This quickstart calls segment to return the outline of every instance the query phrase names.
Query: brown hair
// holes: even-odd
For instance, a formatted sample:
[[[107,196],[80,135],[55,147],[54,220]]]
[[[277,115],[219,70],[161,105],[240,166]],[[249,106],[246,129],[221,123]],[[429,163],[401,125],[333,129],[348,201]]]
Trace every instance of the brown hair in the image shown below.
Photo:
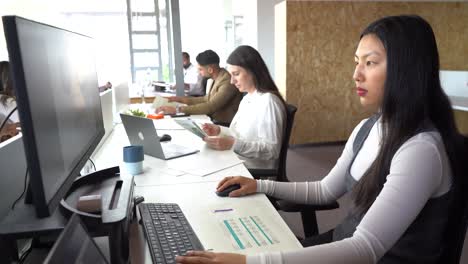
[[[239,66],[243,68],[252,74],[254,81],[256,87],[259,92],[264,93],[271,93],[277,96],[282,102],[286,108],[286,103],[284,99],[281,95],[268,70],[266,64],[257,50],[250,46],[244,45],[236,48],[229,56],[227,60],[227,63],[232,65]]]

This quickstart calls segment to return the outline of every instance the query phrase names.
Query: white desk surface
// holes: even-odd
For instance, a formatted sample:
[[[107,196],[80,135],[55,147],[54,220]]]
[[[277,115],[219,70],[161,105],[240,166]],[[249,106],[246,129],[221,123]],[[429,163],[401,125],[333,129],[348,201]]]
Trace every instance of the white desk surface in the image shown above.
[[[166,133],[172,136],[171,142],[185,146],[193,146],[201,151],[195,154],[166,161],[146,155],[143,164],[144,173],[134,176],[136,186],[161,185],[200,182],[217,182],[227,176],[233,176],[237,175],[250,176],[249,172],[241,162],[236,165],[203,177],[175,169],[180,166],[184,166],[184,163],[214,163],[223,161],[227,163],[236,163],[237,157],[232,151],[219,151],[208,148],[202,140],[188,131],[182,130],[158,130],[159,135]],[[95,161],[96,166],[98,170],[119,165],[122,173],[126,172],[123,160],[123,146],[130,145],[122,124],[117,124],[112,132],[109,136],[101,148],[92,157]]]
[[[230,252],[244,254],[252,254],[269,251],[292,250],[302,248],[300,243],[264,194],[257,194],[238,198],[218,197],[214,192],[218,182],[202,182],[198,183],[154,186],[136,187],[136,194],[144,196],[146,202],[178,203],[201,242],[206,249],[211,249],[216,252]],[[260,246],[256,244],[246,235],[242,241],[251,241],[243,244],[246,248],[241,250],[224,225],[224,221],[228,221],[234,224],[241,218],[248,221],[251,217],[257,219],[271,241],[264,240]],[[149,249],[139,226],[134,226],[131,231],[132,257],[132,263],[152,263]],[[214,212],[215,209],[233,208],[233,212]],[[262,234],[254,234],[260,242]]]
[[[171,163],[183,158],[166,161],[145,155],[144,166],[144,173],[133,177],[136,183],[135,194],[144,196],[146,202],[178,203],[205,248],[220,252],[234,252],[244,254],[251,254],[269,251],[290,250],[302,248],[300,243],[264,194],[258,194],[237,198],[221,198],[214,193],[217,183],[226,176],[239,175],[251,177],[248,171],[242,163],[204,177],[187,174],[177,175],[176,170],[168,169]],[[115,128],[104,144],[93,156],[98,170],[123,164],[122,147],[129,144],[123,125],[119,124]],[[166,133],[171,135],[174,143],[200,148],[200,152],[194,155],[186,156],[194,158],[198,155],[201,162],[214,162],[224,159],[237,158],[232,151],[218,151],[207,148],[203,141],[188,131],[182,130],[158,130],[158,134]],[[260,241],[263,234],[258,233],[258,243],[254,243],[246,234],[244,248],[240,249],[238,244],[229,233],[224,225],[226,221],[231,221],[234,226],[241,218],[248,225],[247,221],[258,221],[265,231],[264,242]],[[150,253],[141,228],[138,224],[134,223],[131,229],[131,253],[132,263],[151,263]],[[234,210],[228,212],[214,213],[212,210],[230,208]],[[124,171],[122,165],[120,171]]]

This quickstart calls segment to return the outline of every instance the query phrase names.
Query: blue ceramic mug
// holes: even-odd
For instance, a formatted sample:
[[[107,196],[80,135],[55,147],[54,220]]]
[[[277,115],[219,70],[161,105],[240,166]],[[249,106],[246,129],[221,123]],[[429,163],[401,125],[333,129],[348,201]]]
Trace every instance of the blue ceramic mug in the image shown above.
[[[123,149],[123,158],[127,172],[132,175],[136,175],[142,173],[143,171],[143,167],[144,153],[143,146],[139,145],[134,145],[136,146],[125,146]]]

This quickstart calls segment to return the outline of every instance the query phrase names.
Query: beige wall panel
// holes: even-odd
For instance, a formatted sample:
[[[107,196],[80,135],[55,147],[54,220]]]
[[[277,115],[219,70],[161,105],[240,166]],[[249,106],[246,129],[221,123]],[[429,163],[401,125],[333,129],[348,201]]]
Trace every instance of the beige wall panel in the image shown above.
[[[455,117],[457,124],[457,126],[460,132],[465,135],[468,136],[468,111],[463,111],[455,110],[454,115],[455,113]]]
[[[294,144],[328,142],[346,140],[352,130],[359,121],[369,115],[359,104],[359,99],[355,92],[352,77],[354,66],[354,53],[359,40],[359,34],[369,23],[383,16],[403,14],[418,14],[428,20],[434,28],[439,47],[440,54],[441,68],[452,70],[468,70],[468,3],[452,3],[430,2],[422,3],[359,2],[287,1],[287,47],[286,92],[288,102],[295,104],[299,107],[292,138]]]

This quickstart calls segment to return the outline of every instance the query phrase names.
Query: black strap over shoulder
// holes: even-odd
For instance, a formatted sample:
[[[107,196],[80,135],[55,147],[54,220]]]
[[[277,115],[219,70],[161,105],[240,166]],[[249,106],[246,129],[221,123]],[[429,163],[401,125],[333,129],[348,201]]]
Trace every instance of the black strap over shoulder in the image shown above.
[[[367,120],[365,122],[360,129],[357,134],[354,140],[353,145],[353,152],[356,154],[361,148],[371,130],[375,123],[380,117],[382,115],[378,114],[374,114]]]

